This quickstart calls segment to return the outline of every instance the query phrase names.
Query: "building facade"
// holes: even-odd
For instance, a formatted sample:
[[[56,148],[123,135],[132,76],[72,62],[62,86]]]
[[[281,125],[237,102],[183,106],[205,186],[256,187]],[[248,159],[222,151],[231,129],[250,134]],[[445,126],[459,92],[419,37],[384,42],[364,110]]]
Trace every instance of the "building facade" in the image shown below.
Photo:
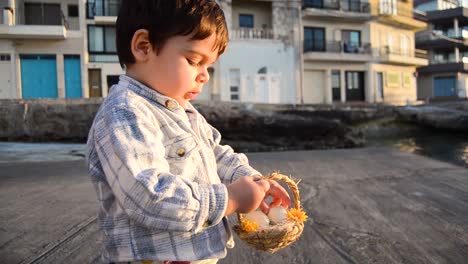
[[[80,18],[84,10],[78,0],[56,1],[52,0],[0,0],[0,17],[0,98],[78,98],[86,96],[83,92],[84,83],[82,77],[82,71],[84,62],[83,45],[83,37],[85,30],[80,25]]]
[[[430,63],[429,65],[418,69],[418,98],[422,100],[468,98],[468,9],[456,1],[429,1],[419,1],[414,7],[425,13],[425,17],[429,23],[428,27],[425,31],[418,33],[416,45],[418,48],[427,50]]]
[[[304,84],[303,103],[325,103],[359,101],[398,104],[416,101],[416,66],[427,65],[426,56],[414,49],[414,40],[415,32],[425,28],[426,24],[413,18],[412,1],[371,0],[370,2],[355,0],[310,0],[305,2],[302,14],[304,27]]]
[[[413,18],[412,1],[380,0],[363,1],[357,0],[270,0],[218,0],[225,13],[230,36],[229,48],[209,70],[211,77],[197,100],[212,100],[260,103],[325,103],[358,101],[369,102],[403,103],[416,100],[416,67],[428,64],[415,48],[414,33],[425,28],[426,24]],[[69,0],[65,1],[43,0],[0,0],[0,7],[4,8],[0,33],[0,67],[4,67],[0,77],[0,98],[49,98],[104,97],[123,71],[118,62],[115,41],[115,26],[120,0]],[[48,83],[46,88],[36,88],[39,78],[41,83]],[[62,19],[55,21],[48,21],[51,17]],[[32,70],[47,69],[48,73]],[[80,73],[72,78],[71,72]]]

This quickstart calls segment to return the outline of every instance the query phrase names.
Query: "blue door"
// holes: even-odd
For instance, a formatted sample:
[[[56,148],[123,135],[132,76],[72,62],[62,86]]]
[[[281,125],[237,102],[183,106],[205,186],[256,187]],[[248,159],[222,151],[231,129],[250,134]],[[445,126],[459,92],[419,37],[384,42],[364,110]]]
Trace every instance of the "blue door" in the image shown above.
[[[79,55],[77,56],[64,56],[65,80],[65,94],[66,98],[82,98],[81,73],[81,68],[80,59]]]
[[[435,77],[434,80],[434,96],[437,97],[443,97],[456,96],[456,92],[457,88],[456,83],[456,78],[453,76],[448,76],[444,77]]]
[[[29,98],[58,98],[57,76],[56,59],[55,55],[20,55],[21,65],[22,98],[28,99]]]

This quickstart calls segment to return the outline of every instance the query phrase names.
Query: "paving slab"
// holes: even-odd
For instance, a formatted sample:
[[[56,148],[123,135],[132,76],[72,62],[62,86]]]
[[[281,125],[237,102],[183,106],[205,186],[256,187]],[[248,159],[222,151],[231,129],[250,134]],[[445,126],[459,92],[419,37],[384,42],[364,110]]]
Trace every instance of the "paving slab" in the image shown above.
[[[359,149],[257,153],[248,153],[251,163],[263,173],[268,173],[276,170],[302,180],[299,185],[303,206],[313,220],[306,222],[304,233],[298,241],[289,247],[272,254],[253,250],[235,237],[236,245],[220,263],[230,264],[239,263],[414,263],[468,263],[468,169],[424,157],[387,148],[364,148]],[[0,163],[0,263],[99,263],[100,236],[96,218],[97,205],[95,195],[83,160],[70,161],[42,162],[18,162]]]

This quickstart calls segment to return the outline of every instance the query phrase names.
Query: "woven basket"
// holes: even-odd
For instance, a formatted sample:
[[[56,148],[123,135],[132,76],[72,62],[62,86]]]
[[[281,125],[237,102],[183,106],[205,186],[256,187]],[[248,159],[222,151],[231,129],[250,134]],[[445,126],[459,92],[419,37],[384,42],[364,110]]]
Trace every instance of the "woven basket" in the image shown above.
[[[270,225],[268,228],[257,231],[252,231],[248,232],[242,229],[240,224],[244,215],[237,213],[239,224],[234,225],[233,229],[241,240],[245,241],[249,245],[257,249],[273,253],[280,249],[285,247],[296,241],[302,233],[304,226],[303,222],[299,222],[290,220],[278,225]],[[296,183],[288,176],[276,173],[273,173],[268,176],[262,176],[266,179],[268,179],[285,182],[293,194],[294,202],[294,208],[301,209],[299,191]]]

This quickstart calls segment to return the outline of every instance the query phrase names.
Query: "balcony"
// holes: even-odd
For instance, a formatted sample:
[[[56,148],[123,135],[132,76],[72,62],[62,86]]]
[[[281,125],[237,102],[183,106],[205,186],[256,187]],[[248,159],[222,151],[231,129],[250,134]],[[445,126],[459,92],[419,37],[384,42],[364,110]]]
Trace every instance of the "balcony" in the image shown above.
[[[374,49],[373,54],[379,62],[393,64],[397,65],[414,66],[424,66],[428,65],[427,52],[423,50],[415,49],[417,50],[407,49],[400,49],[387,46],[382,47]]]
[[[463,47],[468,45],[468,30],[460,30],[458,34],[455,34],[453,30],[446,31],[438,30],[434,30],[432,31],[428,31],[417,33],[416,38],[416,44],[418,48],[425,49],[432,49],[458,47]]]
[[[422,30],[426,28],[426,23],[415,19],[415,14],[412,7],[406,7],[397,4],[397,1],[393,0],[380,0],[380,4],[377,11],[378,15],[378,21],[384,23],[402,28],[411,30],[418,31]]]
[[[121,4],[121,0],[95,0],[93,1],[88,1],[86,5],[87,15],[86,14],[87,19],[94,19],[96,24],[108,24],[112,25],[116,23],[117,18],[119,10]]]
[[[362,22],[370,20],[372,17],[370,13],[370,5],[368,2],[364,1],[326,0],[325,1],[319,0],[314,0],[310,1],[304,1],[302,16],[304,18],[318,18],[325,19],[331,21],[347,21]]]
[[[275,39],[275,35],[273,29],[267,29],[245,28],[236,28],[238,29],[233,29],[229,31],[229,38],[232,40],[270,40]]]
[[[430,61],[430,65],[423,67],[418,68],[418,72],[423,73],[436,73],[453,72],[451,73],[460,72],[468,72],[468,57],[466,57],[460,56],[458,63],[454,58],[440,59],[434,59],[434,58]]]
[[[67,38],[67,22],[61,10],[57,17],[54,17],[29,16],[25,14],[25,21],[15,21],[13,14],[15,13],[10,9],[3,9],[3,20],[1,25],[0,23],[0,39],[39,39],[62,40]],[[23,14],[23,10],[15,9],[16,14]],[[17,12],[21,10],[21,13]]]
[[[304,43],[304,60],[306,61],[310,60],[317,61],[336,61],[359,62],[366,62],[372,60],[371,51],[371,47],[370,43],[364,43],[360,45],[344,41],[328,41],[328,42],[305,40]]]

